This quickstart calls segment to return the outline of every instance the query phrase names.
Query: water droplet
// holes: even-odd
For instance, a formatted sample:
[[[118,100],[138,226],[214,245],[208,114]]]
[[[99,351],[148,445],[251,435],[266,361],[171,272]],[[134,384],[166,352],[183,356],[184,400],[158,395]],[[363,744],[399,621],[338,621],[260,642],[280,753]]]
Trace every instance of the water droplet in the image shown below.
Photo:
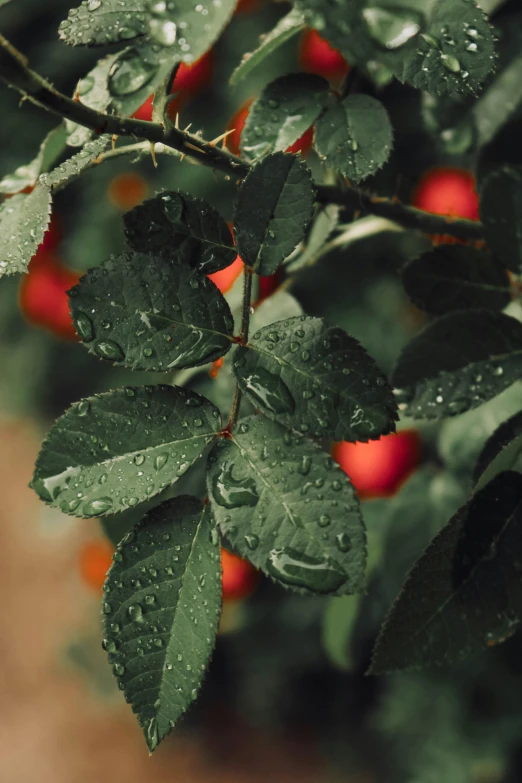
[[[166,464],[168,460],[168,454],[166,453],[162,453],[158,455],[157,455],[154,460],[154,468],[157,470],[161,470]]]
[[[257,535],[251,534],[253,535],[245,535],[244,539],[248,547],[251,551],[255,551],[258,548],[259,544],[259,538]]]
[[[157,746],[159,742],[159,734],[157,720],[154,716],[150,720],[147,726],[147,742],[150,752],[153,752]]]
[[[135,465],[139,466],[143,464],[145,460],[145,455],[141,454],[137,454],[136,456],[135,454],[133,461]]]
[[[95,345],[94,351],[102,358],[112,361],[124,361],[125,355],[120,345],[111,340],[100,340]]]
[[[459,60],[453,55],[441,54],[441,58],[443,66],[449,71],[453,73],[459,73],[461,70],[461,66]]]
[[[214,497],[217,503],[223,507],[228,508],[234,508],[244,506],[255,506],[259,499],[255,480],[250,477],[236,479],[233,475],[233,471],[234,467],[233,463],[225,462],[220,467],[219,472],[213,476],[212,483]]]
[[[322,514],[319,519],[318,523],[320,527],[325,527],[329,525],[331,520],[330,521],[330,517],[326,514]]]
[[[261,368],[259,368],[244,377],[247,390],[254,399],[274,414],[287,413],[292,413],[295,408],[295,401],[289,389],[281,378]]]
[[[100,498],[94,499],[85,503],[82,509],[83,516],[92,517],[104,514],[112,508],[112,499],[109,497],[102,497]]]
[[[279,549],[274,549],[270,552],[267,564],[267,569],[270,574],[286,584],[305,588],[317,593],[324,594],[335,592],[346,580],[346,576],[335,562],[329,558],[318,559],[307,556],[288,547]]]
[[[346,553],[352,548],[352,544],[349,534],[344,532],[336,536],[336,544],[338,548],[341,552]]]
[[[297,469],[300,474],[304,476],[308,475],[311,467],[312,461],[310,456],[306,455],[302,457]]]
[[[131,620],[139,624],[143,623],[145,622],[143,614],[143,610],[140,604],[133,604],[128,607],[127,612]]]
[[[114,672],[117,676],[121,676],[124,674],[126,670],[124,665],[119,663],[115,663],[117,664],[114,664]]]
[[[74,325],[77,332],[83,342],[91,342],[94,338],[94,329],[92,321],[86,313],[79,311],[74,315]]]

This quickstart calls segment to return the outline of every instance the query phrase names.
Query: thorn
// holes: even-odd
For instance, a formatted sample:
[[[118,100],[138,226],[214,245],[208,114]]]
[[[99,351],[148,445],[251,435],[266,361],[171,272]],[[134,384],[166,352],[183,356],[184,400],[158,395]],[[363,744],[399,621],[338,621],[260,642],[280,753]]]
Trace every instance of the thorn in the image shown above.
[[[183,161],[185,158],[186,157],[186,153],[182,153],[180,159],[180,161]]]
[[[111,148],[113,152],[115,150],[116,142],[118,138],[118,135],[114,134],[111,139]]]
[[[231,129],[220,135],[211,141],[208,142],[208,146],[213,147],[218,144],[221,140],[225,141],[228,136],[234,132],[235,132],[235,129]],[[223,144],[223,148],[227,145]]]
[[[157,168],[158,166],[155,150],[155,143],[151,142],[150,143],[150,151],[154,167]]]
[[[191,123],[193,122],[189,123],[183,131],[184,133],[188,132],[191,127],[193,123]]]
[[[80,103],[81,103],[79,91],[75,91],[73,98],[74,101]]]
[[[194,145],[189,142],[185,142],[184,146],[189,148],[200,153],[205,154],[207,153],[202,149],[201,148]]]
[[[178,130],[179,130],[179,112],[176,112],[175,119],[175,129]]]

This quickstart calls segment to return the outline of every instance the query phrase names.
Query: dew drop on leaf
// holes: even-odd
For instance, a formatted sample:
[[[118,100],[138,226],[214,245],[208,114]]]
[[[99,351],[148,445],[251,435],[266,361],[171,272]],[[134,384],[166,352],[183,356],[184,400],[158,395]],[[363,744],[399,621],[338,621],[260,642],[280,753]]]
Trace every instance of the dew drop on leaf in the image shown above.
[[[253,478],[249,477],[236,479],[233,475],[233,464],[226,462],[221,466],[218,474],[213,479],[212,485],[214,498],[218,504],[226,508],[235,508],[243,506],[255,506],[258,502],[259,498],[255,481]]]
[[[271,550],[267,563],[267,570],[272,576],[286,584],[305,588],[317,593],[324,594],[335,592],[346,580],[346,576],[336,564],[328,558],[321,560],[307,556],[296,551],[289,547]]]

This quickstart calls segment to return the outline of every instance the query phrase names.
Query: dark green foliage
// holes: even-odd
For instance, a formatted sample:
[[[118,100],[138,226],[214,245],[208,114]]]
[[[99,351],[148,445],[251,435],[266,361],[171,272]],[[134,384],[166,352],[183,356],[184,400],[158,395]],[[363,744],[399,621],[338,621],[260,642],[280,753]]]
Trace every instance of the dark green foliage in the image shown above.
[[[519,474],[504,471],[460,509],[443,530],[436,536],[413,568],[383,627],[374,652],[371,673],[381,673],[455,661],[471,653],[502,641],[517,629],[522,614],[522,590],[520,576],[522,568],[522,482]]]
[[[204,201],[179,191],[166,191],[134,208],[124,216],[125,234],[131,248],[140,252],[160,254],[171,257],[176,261],[207,274],[212,273],[224,268],[234,261],[236,254],[230,231],[220,214]]]
[[[229,307],[219,291],[207,277],[180,263],[175,263],[163,256],[129,253],[108,260],[101,267],[89,271],[70,293],[71,313],[77,330],[87,348],[98,357],[134,369],[153,370],[166,372],[174,368],[191,367],[215,360],[230,349],[233,323]]]
[[[231,439],[218,442],[209,458],[208,491],[217,524],[232,548],[270,576],[290,588],[311,593],[344,595],[363,589],[366,552],[364,527],[354,489],[346,476],[327,454],[312,442],[263,417],[254,416],[241,420]]]
[[[107,578],[102,606],[105,628],[104,646],[119,684],[137,716],[151,753],[172,728],[196,696],[213,648],[218,625],[221,601],[221,569],[218,538],[213,527],[209,508],[196,498],[184,496],[162,504],[149,513],[119,545]]]
[[[481,216],[485,226],[485,232],[488,243],[492,249],[507,267],[517,273],[522,269],[522,174],[519,169],[511,168],[504,168],[490,174],[484,183],[481,192]]]
[[[505,471],[517,471],[522,474],[522,413],[518,413],[503,423],[493,434],[484,446],[476,464],[473,477],[477,489],[483,487],[499,473]]]

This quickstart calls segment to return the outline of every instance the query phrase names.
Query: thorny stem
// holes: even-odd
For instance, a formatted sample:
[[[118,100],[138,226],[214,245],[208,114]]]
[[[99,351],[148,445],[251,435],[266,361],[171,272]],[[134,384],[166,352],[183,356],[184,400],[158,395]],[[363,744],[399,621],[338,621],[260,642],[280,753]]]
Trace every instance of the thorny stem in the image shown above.
[[[235,178],[244,179],[251,165],[222,148],[170,125],[116,116],[96,111],[82,104],[79,100],[68,98],[30,68],[26,59],[5,37],[0,34],[0,80],[19,91],[25,100],[29,100],[44,109],[93,130],[98,134],[106,133],[145,139],[153,144],[161,144],[197,161],[201,164],[223,172]],[[368,214],[388,219],[404,227],[418,230],[428,234],[447,235],[463,240],[474,241],[483,239],[483,228],[481,223],[426,213],[392,199],[373,197],[367,193],[349,185],[343,188],[319,184],[315,189],[319,203],[333,203]]]
[[[245,346],[248,341],[250,319],[251,297],[252,293],[253,271],[245,265],[243,272],[243,294],[241,318],[240,331],[240,344]],[[231,410],[227,427],[227,431],[231,432],[238,419],[242,397],[242,393],[238,383],[236,382]]]

